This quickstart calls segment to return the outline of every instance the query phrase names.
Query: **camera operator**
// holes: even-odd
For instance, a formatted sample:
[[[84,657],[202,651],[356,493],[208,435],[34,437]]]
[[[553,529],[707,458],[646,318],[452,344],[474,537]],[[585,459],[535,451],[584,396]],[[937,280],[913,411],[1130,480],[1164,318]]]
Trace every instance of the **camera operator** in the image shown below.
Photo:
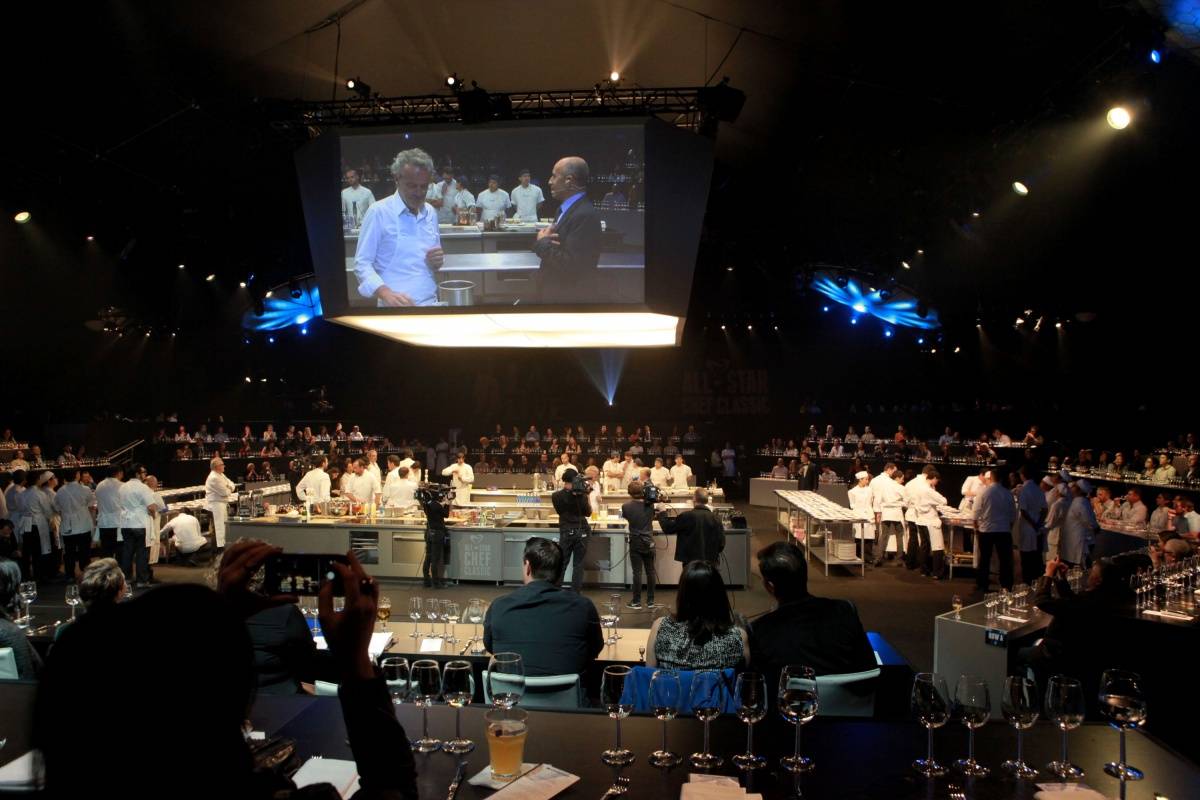
[[[694,508],[673,518],[661,513],[658,517],[663,533],[676,535],[675,561],[686,564],[696,559],[716,564],[725,546],[725,535],[722,523],[708,507],[709,498],[707,490],[698,487],[693,494]]]
[[[445,564],[448,559],[449,537],[445,522],[454,492],[442,493],[443,487],[431,487],[423,486],[417,490],[415,497],[426,515],[425,546],[425,556],[421,567],[424,587],[440,589],[446,586],[444,579]]]
[[[648,493],[642,481],[636,480],[630,483],[628,490],[631,499],[621,506],[621,516],[629,522],[629,549],[633,580],[632,584],[633,594],[632,600],[626,604],[627,608],[637,610],[642,609],[641,598],[642,574],[644,568],[646,579],[646,605],[650,608],[656,607],[654,597],[657,578],[654,562],[655,549],[653,537],[654,502],[657,497],[656,487],[651,484]]]
[[[570,588],[578,593],[581,587],[584,569],[583,565],[587,546],[587,538],[590,533],[588,518],[590,511],[589,497],[590,489],[586,481],[573,467],[562,472],[562,487],[551,495],[553,506],[559,518],[559,542],[564,554],[564,564],[569,558],[573,571]]]

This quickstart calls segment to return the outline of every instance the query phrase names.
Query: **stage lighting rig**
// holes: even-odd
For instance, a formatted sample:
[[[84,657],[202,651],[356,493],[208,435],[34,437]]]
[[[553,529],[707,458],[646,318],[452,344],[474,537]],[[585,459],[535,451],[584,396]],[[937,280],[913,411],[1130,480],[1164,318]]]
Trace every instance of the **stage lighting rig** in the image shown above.
[[[456,89],[460,85],[458,78],[457,73],[451,73],[445,77],[445,81],[446,85],[452,89]]]
[[[364,99],[368,99],[371,94],[371,87],[360,79],[357,77],[346,80],[346,88],[353,91]]]

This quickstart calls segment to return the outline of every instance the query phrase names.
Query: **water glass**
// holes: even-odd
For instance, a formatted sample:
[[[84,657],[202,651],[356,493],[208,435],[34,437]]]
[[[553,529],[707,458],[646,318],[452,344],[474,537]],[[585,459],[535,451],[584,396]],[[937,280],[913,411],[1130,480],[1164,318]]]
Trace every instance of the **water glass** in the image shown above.
[[[618,620],[618,613],[615,604],[610,601],[604,604],[604,611],[600,616],[601,626],[609,631],[605,642],[606,646],[616,645],[615,627]]]
[[[986,680],[976,676],[964,674],[959,677],[954,694],[954,713],[968,730],[968,757],[956,761],[954,766],[966,775],[977,777],[987,776],[990,770],[977,762],[974,757],[974,731],[986,724],[991,713],[990,692]]]
[[[1071,763],[1068,756],[1068,732],[1080,726],[1084,720],[1086,709],[1082,684],[1079,680],[1060,675],[1054,675],[1048,680],[1045,701],[1045,716],[1058,726],[1061,732],[1061,759],[1048,764],[1047,769],[1053,774],[1063,780],[1079,778],[1084,777],[1084,770],[1078,766]]]
[[[428,709],[441,693],[441,680],[440,667],[437,661],[425,659],[415,661],[411,666],[413,703],[422,709],[422,737],[413,744],[413,750],[425,753],[436,751],[441,748],[443,742],[430,736],[428,729]]]
[[[813,760],[800,754],[802,726],[812,720],[818,713],[819,700],[815,672],[811,667],[788,664],[781,672],[778,690],[778,708],[784,719],[795,726],[795,738],[793,755],[781,758],[781,766],[790,772],[799,773],[811,771],[815,765]]]
[[[470,662],[463,660],[446,662],[442,675],[442,695],[446,703],[455,709],[455,738],[443,744],[442,749],[446,752],[457,754],[467,754],[475,749],[475,743],[461,735],[461,709],[472,702],[473,692],[472,680],[473,668]]]
[[[489,660],[487,683],[488,692],[493,708],[510,709],[518,704],[525,691],[525,674],[522,657],[516,653],[495,653]]]
[[[1106,773],[1122,781],[1134,781],[1143,779],[1144,773],[1126,762],[1125,734],[1127,730],[1134,729],[1143,724],[1147,717],[1147,707],[1141,678],[1138,674],[1122,670],[1110,669],[1103,672],[1099,693],[1100,711],[1120,733],[1120,755],[1118,761],[1105,763],[1104,769]]]
[[[430,631],[427,638],[441,639],[442,638],[436,631],[435,627],[440,615],[440,601],[436,598],[427,598],[424,602],[424,610],[425,616],[430,625]]]
[[[78,584],[72,582],[66,586],[65,593],[65,603],[71,607],[71,618],[75,620],[77,608],[81,601]]]
[[[689,692],[689,704],[695,717],[703,722],[704,726],[703,746],[701,751],[690,755],[690,762],[695,769],[713,769],[723,765],[725,759],[710,752],[710,723],[719,716],[726,703],[726,690],[723,673],[716,670],[698,670],[694,672]]]
[[[449,626],[448,636],[446,640],[447,644],[457,644],[459,641],[455,636],[454,626],[460,621],[460,612],[459,605],[455,602],[451,601],[447,601],[444,606],[447,622]]]
[[[614,618],[612,635],[615,641],[624,637],[616,630],[619,624],[620,619],[621,597],[620,593],[609,594],[609,601],[612,605],[613,609]]]
[[[927,757],[914,760],[913,768],[927,778],[944,775],[946,771],[944,767],[933,759],[933,730],[945,724],[949,719],[951,708],[949,696],[944,678],[938,673],[920,673],[915,676],[911,694],[911,707],[916,717],[927,730]]]
[[[681,684],[679,674],[672,670],[658,669],[652,674],[649,686],[649,704],[653,716],[662,722],[662,747],[650,755],[649,762],[653,767],[670,768],[679,764],[682,756],[667,749],[667,722],[677,717],[681,698]]]
[[[410,600],[409,618],[414,622],[414,629],[409,638],[420,639],[419,625],[423,617],[422,598],[413,595]]]
[[[474,637],[473,635],[474,646],[472,650],[473,653],[482,653],[484,649],[479,629],[479,625],[484,621],[487,603],[483,600],[478,598],[474,598],[469,600],[463,614],[466,621],[474,626]]]
[[[399,706],[407,697],[411,688],[411,680],[409,663],[406,658],[398,656],[388,656],[381,660],[380,664],[381,670],[394,704]]]
[[[754,724],[762,720],[767,712],[766,686],[765,679],[760,673],[745,672],[738,676],[734,692],[737,703],[737,716],[747,727],[747,739],[746,752],[733,757],[734,764],[741,770],[752,770],[766,767],[766,757],[754,754],[753,741]]]
[[[622,766],[630,764],[636,759],[632,751],[622,746],[620,721],[633,711],[635,688],[631,676],[633,668],[622,665],[605,666],[602,677],[601,690],[601,703],[606,712],[615,722],[615,743],[613,748],[606,750],[602,753],[602,761],[611,766]]]
[[[37,585],[35,581],[25,581],[18,584],[18,595],[25,606],[23,616],[20,618],[26,627],[32,623],[31,604],[37,597]]]
[[[1005,719],[1017,732],[1017,758],[1005,761],[1001,766],[1018,778],[1031,779],[1038,775],[1038,770],[1023,761],[1023,732],[1034,725],[1039,715],[1040,705],[1036,683],[1032,679],[1021,676],[1008,676],[1005,681],[1004,695],[1002,699],[1002,712]]]

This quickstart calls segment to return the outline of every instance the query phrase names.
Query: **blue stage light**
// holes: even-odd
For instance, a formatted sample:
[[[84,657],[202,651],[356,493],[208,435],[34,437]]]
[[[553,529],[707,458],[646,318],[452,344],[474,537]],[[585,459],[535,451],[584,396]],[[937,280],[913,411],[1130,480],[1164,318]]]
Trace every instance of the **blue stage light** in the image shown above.
[[[300,331],[301,335],[307,335],[308,331],[307,327],[302,327]]]
[[[275,342],[275,337],[273,336],[269,336],[268,339],[268,343],[270,344],[274,344]]]
[[[892,296],[887,300],[882,299],[879,292],[870,292],[856,279],[846,279],[845,273],[818,272],[814,277],[811,285],[818,292],[832,301],[850,308],[858,314],[869,314],[893,326],[915,328],[925,330],[934,330],[941,327],[936,312],[918,301],[911,293],[899,286],[891,288]],[[839,278],[845,280],[845,286],[839,286]],[[828,311],[830,306],[824,305],[821,310]],[[918,314],[918,305],[925,314]]]
[[[917,339],[917,343],[920,345],[924,345],[925,344],[925,340],[922,336]]]
[[[1162,52],[1157,49],[1152,49],[1149,54],[1149,58],[1152,63],[1156,64],[1160,64],[1162,60]]]
[[[858,302],[860,303],[854,303],[851,307],[857,312],[861,314],[867,313],[867,308],[864,303]]]
[[[884,335],[886,338],[890,338],[893,336],[893,332],[889,329],[888,329],[884,331]]]
[[[852,325],[856,325],[857,323],[857,317],[853,317],[849,320]]]
[[[828,312],[829,310],[829,306],[826,305],[822,307],[822,311],[824,312]]]
[[[243,316],[243,328],[250,330],[265,330],[270,331],[281,330],[294,325],[302,326],[323,315],[323,310],[318,287],[313,283],[303,282],[301,298],[292,298],[289,293],[275,293],[263,299],[263,312],[261,316],[254,314],[254,309],[248,309]]]

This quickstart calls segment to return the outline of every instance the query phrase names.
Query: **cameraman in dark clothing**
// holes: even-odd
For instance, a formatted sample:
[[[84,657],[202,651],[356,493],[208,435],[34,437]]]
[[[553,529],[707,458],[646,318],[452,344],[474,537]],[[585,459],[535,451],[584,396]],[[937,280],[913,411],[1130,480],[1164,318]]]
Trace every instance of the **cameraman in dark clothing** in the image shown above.
[[[674,518],[663,515],[658,517],[663,533],[676,535],[675,561],[685,564],[698,559],[716,565],[725,545],[724,529],[721,522],[708,506],[709,499],[707,491],[701,487],[694,491],[694,508]]]
[[[647,606],[651,608],[655,607],[654,596],[657,577],[654,563],[655,549],[653,538],[653,503],[646,495],[643,482],[635,480],[628,485],[628,493],[632,499],[621,506],[621,515],[629,523],[629,549],[633,578],[633,598],[625,607],[636,610],[642,608],[641,599],[642,573],[644,568],[646,579],[646,594]]]
[[[551,495],[553,506],[559,518],[559,543],[564,554],[564,561],[570,560],[572,567],[571,589],[579,593],[583,579],[584,563],[587,546],[587,538],[590,533],[588,518],[590,511],[588,496],[589,489],[575,469],[566,469],[562,475],[562,487]]]
[[[421,567],[425,588],[445,588],[444,573],[449,540],[445,522],[448,515],[448,508],[453,492],[445,495],[441,495],[425,487],[420,487],[415,496],[426,516],[427,521],[425,533],[425,556]]]

